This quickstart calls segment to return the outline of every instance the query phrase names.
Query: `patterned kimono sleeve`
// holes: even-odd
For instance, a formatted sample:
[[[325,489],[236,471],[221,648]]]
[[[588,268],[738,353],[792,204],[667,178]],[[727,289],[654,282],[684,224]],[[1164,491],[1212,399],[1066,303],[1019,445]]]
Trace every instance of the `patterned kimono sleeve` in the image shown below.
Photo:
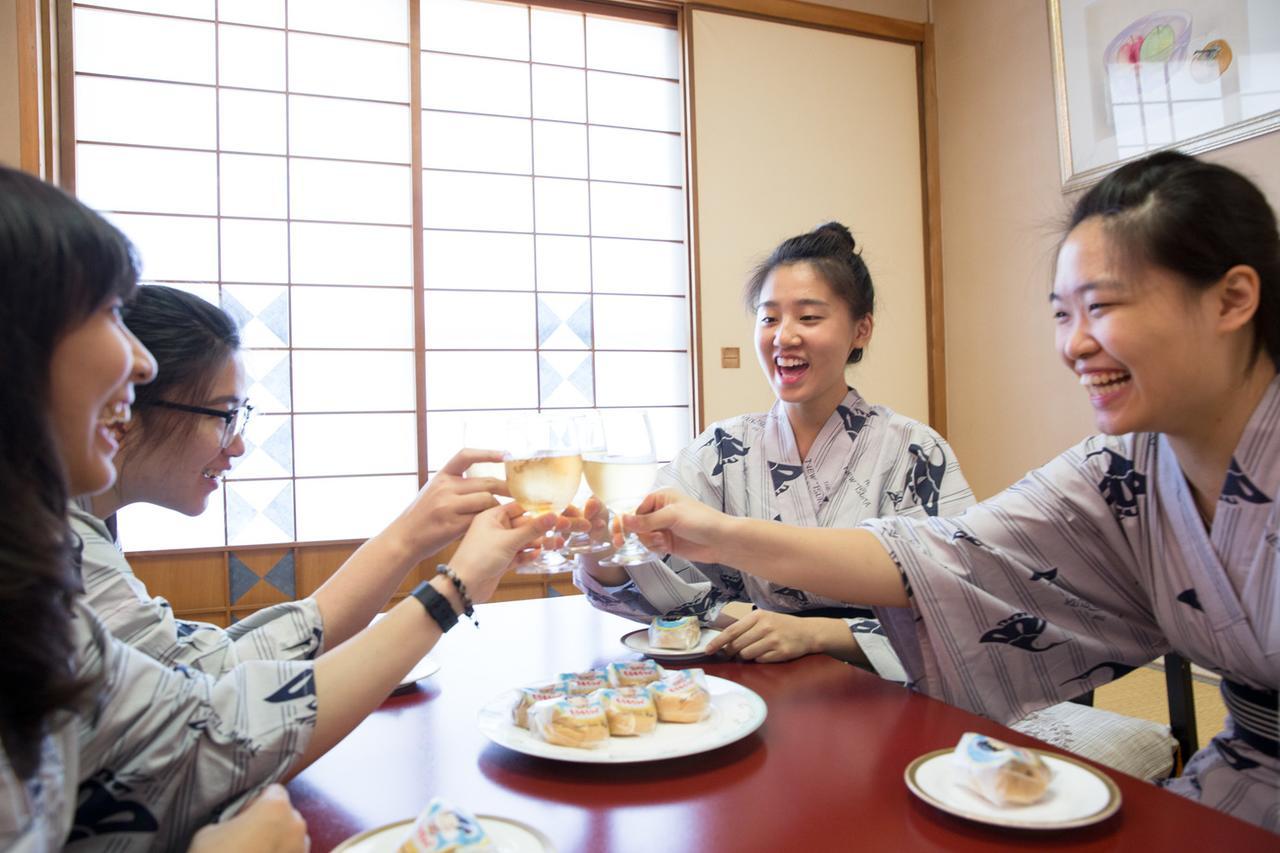
[[[740,574],[734,569],[717,564],[696,564],[670,554],[666,558],[626,567],[629,579],[619,586],[605,586],[580,567],[574,569],[574,583],[598,609],[641,622],[649,622],[654,616],[675,615],[695,615],[704,623],[714,623],[725,603],[746,599]],[[716,450],[707,448],[703,438],[699,438],[657,474],[656,488],[673,487],[719,510],[724,510],[723,485],[711,474]]]
[[[317,705],[312,663],[247,661],[218,680],[185,667],[169,668],[114,639],[86,606],[77,613],[81,673],[97,683],[97,706],[80,716],[79,793],[67,850],[109,847],[113,850],[185,849],[196,828],[222,815],[234,813],[268,784],[281,779],[304,750],[313,731]]]
[[[176,618],[169,603],[164,598],[151,596],[99,521],[73,509],[70,523],[82,542],[81,564],[87,602],[112,634],[124,642],[166,665],[184,665],[215,676],[229,672],[245,660],[311,660],[322,650],[322,616],[313,599],[283,603],[257,611],[226,630],[212,624]]]
[[[900,443],[906,450],[898,481],[880,496],[878,515],[923,519],[939,515],[955,515],[974,505],[974,497],[952,449],[940,435],[926,425],[911,420]],[[846,619],[861,650],[877,674],[886,679],[902,682],[908,680],[908,676],[880,619]]]
[[[1012,722],[1035,710],[1078,695],[1118,677],[1166,652],[1168,644],[1156,623],[1149,596],[1138,581],[1140,553],[1145,537],[1140,514],[1143,477],[1127,458],[1118,466],[1107,457],[1120,457],[1097,436],[1032,473],[1007,491],[953,518],[879,519],[862,525],[876,535],[901,570],[910,602],[908,608],[877,608],[877,613],[906,670],[909,684],[920,691],[1001,722]],[[1128,483],[1114,481],[1114,471],[1127,468]]]

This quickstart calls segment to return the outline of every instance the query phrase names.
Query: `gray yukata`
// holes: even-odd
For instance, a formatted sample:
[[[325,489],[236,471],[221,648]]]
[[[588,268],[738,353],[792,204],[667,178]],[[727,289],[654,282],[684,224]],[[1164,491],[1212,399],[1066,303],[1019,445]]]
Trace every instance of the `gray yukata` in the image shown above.
[[[1170,790],[1280,833],[1280,759],[1251,744],[1242,723],[1274,740],[1280,664],[1280,386],[1277,377],[1251,417],[1235,451],[1219,498],[1211,532],[1206,531],[1179,463],[1164,435],[1093,436],[1032,473],[1009,489],[953,518],[883,519],[867,523],[899,565],[909,594],[910,609],[883,609],[883,624],[915,689],[1003,722],[1112,680],[1171,650],[1263,696],[1261,703],[1242,710],[1223,692],[1231,713],[1223,731],[1189,761],[1183,775],[1166,783]]]
[[[247,661],[219,680],[186,667],[164,665],[115,639],[82,601],[77,603],[74,621],[77,675],[94,684],[86,708],[54,715],[42,746],[42,761],[35,776],[24,783],[16,779],[6,755],[0,750],[0,849],[28,853],[66,849],[127,853],[150,850],[184,850],[196,828],[222,815],[232,815],[270,783],[281,779],[304,750],[313,732],[317,705],[311,662]]]
[[[954,514],[974,504],[973,495],[947,442],[931,428],[880,405],[871,405],[851,388],[814,440],[807,459],[801,459],[785,409],[777,402],[768,413],[743,415],[713,424],[658,474],[657,487],[671,486],[727,514],[808,527],[852,527],[865,520],[885,515],[923,518]],[[696,615],[705,623],[713,622],[728,601],[750,602],[765,610],[792,613],[828,608],[849,609],[848,604],[763,580],[722,564],[692,563],[674,556],[627,568],[630,580],[621,586],[605,587],[580,568],[574,571],[575,582],[597,608],[645,623],[660,614]],[[846,619],[873,668],[883,677],[906,680],[898,661],[870,609],[863,618]]]
[[[323,629],[321,613],[312,597],[259,609],[225,629],[212,624],[176,618],[169,603],[161,597],[152,597],[133,571],[103,522],[74,504],[68,509],[72,528],[82,541],[82,574],[87,602],[114,636],[164,664],[181,664],[215,676],[229,672],[245,660],[311,660],[323,651]]]

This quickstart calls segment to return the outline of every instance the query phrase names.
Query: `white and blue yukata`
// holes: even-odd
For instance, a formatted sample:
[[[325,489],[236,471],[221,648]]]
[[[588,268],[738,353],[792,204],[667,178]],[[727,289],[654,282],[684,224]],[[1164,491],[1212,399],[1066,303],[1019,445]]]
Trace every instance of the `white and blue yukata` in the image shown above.
[[[231,816],[271,783],[280,780],[303,752],[314,730],[317,702],[311,662],[247,661],[219,680],[183,666],[169,667],[115,639],[81,600],[73,618],[76,676],[92,683],[84,708],[52,715],[36,774],[24,783],[15,776],[4,751],[0,749],[0,849],[28,853],[63,850],[113,851],[184,850],[196,829],[220,816]]]
[[[82,575],[87,602],[114,637],[167,665],[184,665],[215,676],[229,672],[245,660],[311,660],[323,651],[323,622],[316,602],[311,597],[262,608],[225,629],[208,623],[176,618],[169,603],[161,597],[152,597],[133,571],[104,523],[92,514],[73,504],[69,510],[71,527],[82,543]]]
[[[892,516],[924,520],[957,514],[974,505],[973,496],[948,443],[931,428],[880,405],[871,405],[851,389],[813,442],[807,459],[801,460],[785,410],[779,402],[766,414],[745,415],[714,424],[659,473],[657,485],[674,487],[727,514],[811,527],[853,527],[873,517]],[[608,588],[579,567],[574,580],[595,607],[642,622],[664,614],[695,614],[704,622],[713,622],[727,602],[743,601],[771,611],[844,617],[869,663],[881,677],[902,682],[908,679],[876,613],[799,590],[774,584],[722,564],[691,563],[674,556],[627,568],[628,582]],[[1015,729],[1143,779],[1163,779],[1173,767],[1175,745],[1167,727],[1064,701],[1011,722]],[[1085,693],[1085,686],[1062,698]]]
[[[870,404],[851,388],[813,441],[807,458],[801,459],[783,403],[777,402],[768,413],[743,415],[713,424],[658,474],[657,487],[672,486],[727,514],[809,527],[852,527],[864,520],[884,515],[923,517],[956,514],[974,503],[973,495],[948,444],[933,429],[882,406]],[[694,563],[673,556],[626,568],[631,580],[621,586],[605,587],[579,567],[574,579],[595,607],[645,623],[657,615],[696,615],[705,623],[713,623],[726,603],[747,601],[762,609],[787,613],[818,613],[845,617],[872,667],[885,678],[906,679],[871,609],[856,608],[797,589],[774,584],[722,564]]]
[[[1223,676],[1222,694],[1229,714],[1224,731],[1191,758],[1182,776],[1166,783],[1170,790],[1280,833],[1280,730],[1277,726],[1277,689],[1280,683],[1280,377],[1276,378],[1253,413],[1236,448],[1218,500],[1211,529],[1207,531],[1168,439],[1159,433],[1091,437],[996,496],[952,518],[883,519],[866,523],[900,566],[911,606],[877,611],[915,689],[1004,722],[1112,680],[1171,650]]]

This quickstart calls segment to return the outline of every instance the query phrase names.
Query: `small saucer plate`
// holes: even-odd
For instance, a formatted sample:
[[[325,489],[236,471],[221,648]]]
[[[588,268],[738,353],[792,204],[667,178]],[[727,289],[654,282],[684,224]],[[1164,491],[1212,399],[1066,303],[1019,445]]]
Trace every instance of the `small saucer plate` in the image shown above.
[[[555,849],[550,840],[542,832],[519,821],[482,814],[476,816],[495,848],[505,853],[554,853]],[[334,849],[333,853],[395,853],[409,834],[414,820],[409,819],[360,833],[348,839]]]
[[[706,646],[710,641],[721,632],[717,629],[704,627],[697,645],[691,649],[679,650],[650,646],[648,642],[648,629],[642,629],[625,634],[620,640],[627,648],[655,659],[672,660],[690,659],[707,656]]]
[[[1053,772],[1050,784],[1043,798],[1036,803],[1020,806],[997,806],[958,781],[960,770],[953,763],[953,749],[947,748],[924,754],[910,763],[904,772],[904,779],[909,790],[924,801],[945,812],[981,823],[1009,828],[1058,830],[1086,826],[1103,821],[1117,811],[1121,804],[1121,793],[1113,780],[1091,767],[1067,756],[1035,750]]]

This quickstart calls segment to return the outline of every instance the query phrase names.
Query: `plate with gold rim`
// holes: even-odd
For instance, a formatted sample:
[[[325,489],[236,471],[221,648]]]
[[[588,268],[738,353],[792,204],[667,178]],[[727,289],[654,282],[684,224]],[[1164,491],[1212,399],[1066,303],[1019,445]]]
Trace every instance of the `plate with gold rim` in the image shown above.
[[[911,792],[932,806],[956,816],[977,822],[1009,828],[1058,830],[1086,826],[1106,820],[1120,808],[1122,797],[1118,786],[1105,774],[1072,757],[1033,749],[1047,763],[1052,775],[1046,794],[1039,801],[1026,805],[997,806],[960,782],[960,770],[953,761],[954,748],[944,748],[922,755],[910,763],[904,771],[904,781]]]
[[[550,839],[542,832],[522,822],[490,815],[481,814],[476,817],[496,850],[502,853],[555,853],[555,848]],[[396,853],[409,834],[414,822],[412,818],[360,833],[346,840],[334,849],[332,853]]]

